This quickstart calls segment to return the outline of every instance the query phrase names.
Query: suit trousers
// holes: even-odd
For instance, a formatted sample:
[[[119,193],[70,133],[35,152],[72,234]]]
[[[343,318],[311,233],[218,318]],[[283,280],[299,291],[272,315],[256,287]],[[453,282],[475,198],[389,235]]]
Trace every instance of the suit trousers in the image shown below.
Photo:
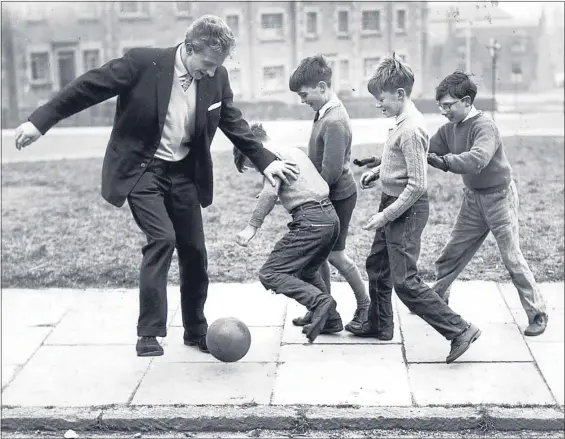
[[[140,274],[140,307],[137,331],[138,336],[167,336],[167,279],[173,253],[176,246],[179,265],[182,319],[186,337],[202,335],[207,332],[207,322],[203,312],[208,290],[207,258],[201,210],[196,187],[193,181],[190,155],[179,162],[169,162],[155,158],[148,166],[146,171],[128,196],[128,203],[134,219],[141,230],[146,236],[147,244],[142,247],[142,260]]]

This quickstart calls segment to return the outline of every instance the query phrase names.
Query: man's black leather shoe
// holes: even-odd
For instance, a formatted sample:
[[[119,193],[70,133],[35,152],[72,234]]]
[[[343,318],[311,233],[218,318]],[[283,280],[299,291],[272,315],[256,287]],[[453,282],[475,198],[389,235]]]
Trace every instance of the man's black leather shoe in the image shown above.
[[[372,338],[376,338],[383,341],[388,341],[392,340],[393,336],[393,332],[392,327],[390,330],[382,331],[378,331],[371,326],[369,322],[365,321],[361,326],[350,326],[349,330],[352,334],[359,337]]]
[[[340,332],[344,329],[343,323],[341,318],[334,318],[331,320],[327,320],[323,328],[320,332],[320,334],[332,334]],[[305,334],[308,332],[310,325],[305,325],[302,330],[302,333]]]
[[[191,346],[198,347],[201,352],[205,353],[209,353],[209,352],[206,341],[206,335],[202,335],[198,336],[195,336],[187,338],[184,338],[184,344],[187,346]]]
[[[312,320],[312,312],[308,311],[304,316],[295,318],[292,321],[293,325],[298,326],[305,326],[310,324]]]
[[[136,345],[137,356],[141,357],[160,356],[164,355],[164,351],[162,347],[154,336],[142,336],[138,338]]]

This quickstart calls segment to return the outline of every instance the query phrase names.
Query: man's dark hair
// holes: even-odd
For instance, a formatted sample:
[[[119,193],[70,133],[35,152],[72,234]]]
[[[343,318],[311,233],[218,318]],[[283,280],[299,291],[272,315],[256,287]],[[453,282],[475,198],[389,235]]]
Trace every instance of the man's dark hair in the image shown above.
[[[292,74],[289,80],[289,87],[291,91],[297,93],[301,87],[316,87],[321,80],[331,87],[332,73],[332,69],[327,60],[323,55],[316,55],[314,56],[307,57],[302,60]]]
[[[436,101],[440,101],[445,96],[449,94],[454,98],[461,99],[467,96],[470,98],[471,104],[473,103],[477,93],[477,87],[468,74],[460,70],[456,70],[451,74],[444,78],[436,88]]]
[[[258,140],[262,142],[268,140],[269,138],[263,126],[260,122],[250,122],[250,129],[252,133]],[[240,173],[243,173],[243,169],[246,157],[240,150],[235,147],[233,148],[234,162],[237,169]]]

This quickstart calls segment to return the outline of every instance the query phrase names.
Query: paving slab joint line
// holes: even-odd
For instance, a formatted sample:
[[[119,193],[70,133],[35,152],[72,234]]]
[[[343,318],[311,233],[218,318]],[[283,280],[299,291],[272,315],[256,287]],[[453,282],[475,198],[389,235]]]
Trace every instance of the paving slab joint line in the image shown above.
[[[520,430],[541,431],[562,431],[565,427],[563,408],[559,407],[539,407],[519,408],[474,406],[466,407],[372,407],[346,406],[192,406],[180,405],[176,406],[123,406],[99,408],[53,408],[31,407],[2,408],[2,431],[59,431],[70,429],[77,431],[111,431],[118,432],[181,431],[204,432],[266,430],[287,430],[299,433],[343,429],[368,430],[377,429],[389,429],[449,431],[468,430],[516,431]]]

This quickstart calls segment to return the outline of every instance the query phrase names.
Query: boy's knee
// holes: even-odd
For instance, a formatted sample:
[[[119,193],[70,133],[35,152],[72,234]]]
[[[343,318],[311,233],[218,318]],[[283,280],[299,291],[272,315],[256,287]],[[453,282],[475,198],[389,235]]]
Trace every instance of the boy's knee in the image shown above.
[[[344,251],[332,251],[328,258],[329,262],[340,271],[347,271],[353,268],[354,264],[352,260],[348,257]]]
[[[264,288],[268,290],[275,290],[276,284],[276,277],[277,279],[276,273],[267,266],[263,266],[259,271],[259,279]]]

